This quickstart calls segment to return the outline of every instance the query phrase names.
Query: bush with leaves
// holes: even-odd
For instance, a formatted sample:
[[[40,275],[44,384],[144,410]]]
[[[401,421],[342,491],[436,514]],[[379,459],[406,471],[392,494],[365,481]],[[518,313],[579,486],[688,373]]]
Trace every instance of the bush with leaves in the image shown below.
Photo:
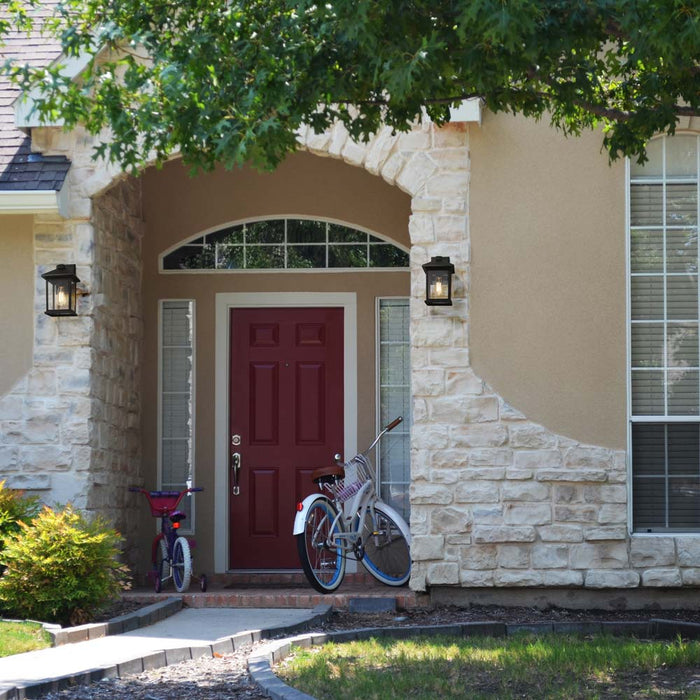
[[[126,586],[128,569],[118,561],[121,539],[120,535],[99,517],[89,520],[68,505],[58,512],[46,507],[28,524],[21,523],[19,531],[5,538],[5,548],[0,554],[0,563],[6,567],[0,579],[0,607],[14,616],[70,624],[78,624],[87,621],[113,601]]]
[[[3,547],[3,540],[8,534],[20,531],[20,523],[29,523],[39,512],[41,507],[38,497],[25,495],[23,491],[5,487],[6,483],[3,479],[0,483],[0,551]]]

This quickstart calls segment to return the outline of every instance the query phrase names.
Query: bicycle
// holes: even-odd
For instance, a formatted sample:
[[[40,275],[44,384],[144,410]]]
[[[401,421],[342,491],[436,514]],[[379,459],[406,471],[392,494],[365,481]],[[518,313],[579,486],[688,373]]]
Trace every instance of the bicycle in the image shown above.
[[[160,532],[154,537],[151,550],[152,570],[155,592],[160,593],[165,582],[172,578],[177,593],[183,593],[189,589],[192,575],[192,559],[189,539],[178,533],[182,520],[186,519],[186,514],[176,509],[185,494],[203,491],[203,488],[190,488],[180,491],[148,491],[139,487],[129,487],[129,491],[143,493],[147,498],[152,516],[162,519]],[[200,589],[204,592],[207,588],[207,578],[203,573],[199,578]]]
[[[298,504],[293,533],[296,537],[299,556],[305,575],[312,586],[322,594],[337,590],[345,575],[346,559],[350,553],[361,562],[370,574],[383,583],[393,586],[401,586],[408,581],[411,569],[410,544],[411,539],[408,526],[398,512],[380,500],[375,488],[375,473],[369,455],[384,435],[402,422],[403,418],[398,417],[384,428],[366,450],[343,464],[340,455],[335,455],[336,465],[315,470],[311,478],[325,493],[312,493]]]

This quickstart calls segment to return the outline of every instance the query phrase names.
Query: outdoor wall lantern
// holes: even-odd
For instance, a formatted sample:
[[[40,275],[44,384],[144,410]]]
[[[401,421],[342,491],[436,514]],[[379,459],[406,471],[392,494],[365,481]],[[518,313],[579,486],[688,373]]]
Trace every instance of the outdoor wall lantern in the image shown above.
[[[439,256],[431,257],[431,261],[422,265],[426,275],[426,294],[425,303],[428,305],[452,305],[452,276],[455,270],[454,266],[450,261],[449,257]]]
[[[56,268],[41,275],[46,282],[46,308],[45,313],[50,316],[77,316],[77,285],[80,281],[75,272],[77,266],[60,264]]]

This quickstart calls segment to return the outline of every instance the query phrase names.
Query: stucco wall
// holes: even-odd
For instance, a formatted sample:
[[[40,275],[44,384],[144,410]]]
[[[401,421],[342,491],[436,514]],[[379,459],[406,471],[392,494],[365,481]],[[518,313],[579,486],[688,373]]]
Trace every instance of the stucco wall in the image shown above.
[[[472,256],[472,281],[470,347],[473,370],[516,409],[557,433],[587,443],[622,449],[626,445],[625,332],[625,182],[623,161],[609,166],[607,154],[601,151],[601,133],[586,132],[579,138],[566,138],[543,122],[486,113],[481,127],[470,129],[470,232]]]
[[[0,368],[0,396],[6,393],[19,380],[26,375],[32,364],[34,288],[37,283],[34,276],[33,244],[33,216],[1,216],[0,221],[0,262],[2,266],[2,273],[0,277],[0,298],[6,301],[0,305]]]

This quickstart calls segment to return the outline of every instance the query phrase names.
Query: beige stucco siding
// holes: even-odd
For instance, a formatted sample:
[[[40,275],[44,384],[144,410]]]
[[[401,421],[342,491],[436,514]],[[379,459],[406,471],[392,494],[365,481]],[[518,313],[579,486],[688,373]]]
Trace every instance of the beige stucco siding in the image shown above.
[[[5,300],[0,306],[0,326],[2,330],[0,346],[0,396],[9,391],[14,384],[29,371],[32,365],[34,290],[36,284],[33,260],[33,216],[2,216],[0,220],[0,259],[3,271],[0,277],[0,299]]]
[[[620,162],[610,166],[606,154],[601,152],[601,133],[586,133],[580,138],[567,139],[546,124],[509,116],[486,114],[482,127],[470,129],[470,230],[472,261],[470,324],[470,347],[474,370],[500,395],[529,418],[560,434],[585,443],[615,448],[625,447],[625,274],[624,165]]]

